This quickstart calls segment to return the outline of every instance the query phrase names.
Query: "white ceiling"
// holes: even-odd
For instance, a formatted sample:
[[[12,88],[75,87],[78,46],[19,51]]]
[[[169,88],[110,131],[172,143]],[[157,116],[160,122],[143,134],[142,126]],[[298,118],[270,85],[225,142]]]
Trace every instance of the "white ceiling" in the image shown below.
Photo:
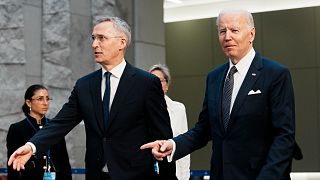
[[[259,12],[273,11],[278,10],[300,8],[305,7],[320,6],[320,0],[164,0],[164,22],[171,22],[182,21],[207,18],[216,17],[222,9],[231,9],[229,8],[243,9],[247,10],[252,13]]]
[[[177,7],[186,6],[195,5],[211,3],[217,3],[225,1],[232,1],[230,0],[164,0],[164,8],[168,8]]]

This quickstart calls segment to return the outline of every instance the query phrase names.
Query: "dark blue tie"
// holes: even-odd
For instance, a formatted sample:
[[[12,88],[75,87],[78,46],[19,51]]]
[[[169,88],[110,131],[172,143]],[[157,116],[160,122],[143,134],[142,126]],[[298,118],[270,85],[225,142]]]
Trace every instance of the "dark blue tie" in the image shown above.
[[[225,80],[223,91],[222,111],[223,121],[225,131],[228,127],[230,115],[231,100],[234,83],[234,73],[238,72],[235,66],[232,66]]]
[[[109,119],[109,111],[110,95],[110,79],[111,73],[106,71],[104,75],[106,79],[105,84],[105,90],[103,100],[104,117],[104,123],[105,127],[107,127],[107,123]]]

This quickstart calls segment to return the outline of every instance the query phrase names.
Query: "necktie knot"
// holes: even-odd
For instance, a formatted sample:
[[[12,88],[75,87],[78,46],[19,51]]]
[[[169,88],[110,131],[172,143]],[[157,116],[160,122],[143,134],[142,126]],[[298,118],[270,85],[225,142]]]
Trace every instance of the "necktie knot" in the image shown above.
[[[228,75],[228,79],[230,79],[232,76],[233,78],[233,76],[237,71],[237,70],[236,66],[232,66],[230,70]]]
[[[110,78],[111,74],[111,73],[107,71],[107,72],[104,73],[104,75],[107,79]]]

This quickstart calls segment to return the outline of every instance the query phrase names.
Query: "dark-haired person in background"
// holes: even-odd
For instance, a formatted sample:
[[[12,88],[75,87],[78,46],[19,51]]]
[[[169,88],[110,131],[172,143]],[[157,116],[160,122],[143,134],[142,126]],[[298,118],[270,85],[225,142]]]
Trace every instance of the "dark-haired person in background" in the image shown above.
[[[19,122],[10,125],[7,136],[7,151],[8,159],[13,152],[18,148],[26,143],[37,132],[50,120],[45,117],[49,107],[49,103],[50,99],[47,88],[41,85],[36,84],[31,86],[26,90],[24,98],[24,103],[22,109],[26,117],[26,118]],[[56,144],[51,147],[50,150],[43,154],[35,155],[32,156],[25,166],[25,170],[19,171],[12,170],[12,166],[8,166],[8,180],[43,180],[44,173],[45,171],[44,166],[48,168],[50,167],[50,172],[55,172],[56,176],[56,180],[72,180],[71,169],[69,161],[68,153],[66,148],[66,144],[64,138]],[[43,159],[45,155],[46,159]]]

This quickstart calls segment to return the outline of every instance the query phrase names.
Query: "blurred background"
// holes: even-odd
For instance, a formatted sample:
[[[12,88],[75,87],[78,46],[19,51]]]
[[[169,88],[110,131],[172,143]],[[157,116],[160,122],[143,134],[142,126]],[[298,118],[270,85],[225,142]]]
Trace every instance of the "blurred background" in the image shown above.
[[[53,117],[66,101],[74,84],[77,79],[99,67],[94,61],[92,54],[90,41],[93,24],[98,19],[105,16],[118,16],[125,20],[131,25],[133,39],[132,44],[127,53],[126,60],[132,64],[143,69],[147,69],[152,65],[158,63],[164,63],[168,65],[171,71],[172,79],[171,87],[168,93],[173,99],[186,104],[189,128],[193,127],[201,110],[206,76],[210,70],[227,61],[219,46],[216,29],[215,18],[220,10],[227,8],[237,8],[245,9],[253,13],[256,27],[256,38],[254,42],[255,50],[270,58],[275,59],[289,68],[291,72],[294,85],[296,105],[296,138],[303,151],[304,159],[300,161],[293,161],[293,171],[300,172],[311,172],[320,171],[320,21],[320,2],[309,0],[302,1],[296,0],[269,1],[259,0],[161,0],[154,1],[144,0],[3,0],[0,3],[0,168],[6,168],[7,157],[6,146],[6,135],[10,124],[21,120],[23,116],[21,109],[24,93],[27,87],[35,83],[43,84],[49,88],[50,95],[53,99],[50,106],[49,118]],[[72,168],[79,169],[84,168],[85,136],[83,124],[80,124],[66,136],[69,155]],[[210,165],[210,145],[191,154],[191,170],[208,170]],[[75,179],[85,179],[81,173],[73,175]]]

